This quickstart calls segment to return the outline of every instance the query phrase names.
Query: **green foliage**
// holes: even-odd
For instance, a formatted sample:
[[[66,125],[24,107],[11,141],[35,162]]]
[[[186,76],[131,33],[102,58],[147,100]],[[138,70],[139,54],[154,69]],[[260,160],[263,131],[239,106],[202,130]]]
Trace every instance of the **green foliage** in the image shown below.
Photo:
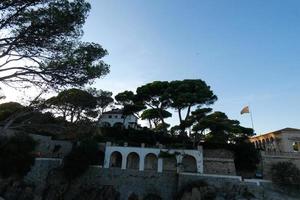
[[[150,193],[151,194],[147,194],[143,199],[144,200],[162,200],[162,199],[159,195]]]
[[[113,100],[112,95],[113,93],[109,91],[105,91],[100,89],[101,90],[97,90],[96,88],[88,88],[86,91],[91,94],[95,98],[97,103],[96,107],[98,108],[97,117],[100,112],[101,115],[106,107],[107,107],[114,102],[114,98]]]
[[[63,169],[64,175],[67,179],[71,180],[76,178],[83,174],[87,169],[88,169],[89,165],[96,164],[99,162],[98,145],[95,141],[91,140],[84,140],[86,141],[81,141],[79,146],[75,146],[69,154],[64,158],[63,165]]]
[[[155,126],[155,129],[161,131],[165,130],[165,129],[169,127],[166,127],[167,124],[158,123],[160,122],[161,114],[163,118],[168,118],[172,116],[173,115],[169,112],[165,110],[160,111],[160,110],[151,108],[153,109],[148,109],[144,110],[142,114],[141,115],[141,119],[144,120],[148,120],[150,125],[150,128],[152,128],[152,122]]]
[[[0,121],[4,121],[5,120],[12,115],[17,112],[22,111],[20,110],[25,109],[23,108],[25,107],[20,104],[16,102],[9,102],[1,104],[0,105]]]
[[[281,186],[295,188],[299,188],[300,186],[300,171],[297,167],[296,165],[291,162],[279,162],[277,163],[272,165],[271,170],[272,181],[278,185]]]
[[[170,84],[166,81],[155,81],[147,84],[137,88],[136,93],[136,98],[143,102],[143,103],[154,110],[155,108],[159,115],[159,118],[162,124],[165,124],[163,113],[165,110],[169,108],[170,104],[169,100],[166,95],[167,95],[166,91],[169,85]],[[167,128],[163,131],[166,132]]]
[[[0,82],[5,83],[18,83],[22,81],[22,87],[26,83],[57,88],[72,86],[82,86],[108,73],[110,67],[101,60],[108,52],[98,44],[83,42],[79,40],[83,33],[82,27],[90,9],[90,4],[83,0],[37,0],[31,1],[27,0],[21,1],[15,1],[5,0],[0,2],[0,30],[1,34],[0,45],[1,47],[0,58],[4,58],[5,62],[1,65]]]
[[[140,146],[142,142],[143,143],[150,146],[154,146],[158,142],[162,144],[164,144],[169,147],[174,147],[172,146],[178,145],[182,146],[182,138],[176,136],[172,137],[171,135],[163,133],[164,132],[158,132],[145,128],[143,130],[127,129],[120,129],[112,127],[108,127],[106,128],[101,128],[101,135],[95,136],[95,139],[100,142],[110,141],[117,144],[124,144],[124,142],[129,142],[127,143],[131,146]]]
[[[16,175],[22,177],[27,174],[31,167],[34,163],[34,157],[32,153],[35,149],[36,143],[32,138],[27,135],[23,134],[17,134],[17,135],[10,137],[2,137],[0,140],[0,175],[3,177],[8,177],[14,175]]]
[[[155,119],[159,118],[159,111],[156,109],[146,109],[148,110],[144,110],[141,116],[141,118],[142,120],[147,119]],[[162,111],[162,115],[164,118],[168,118],[172,116],[173,115],[169,112],[165,110]]]
[[[84,112],[88,113],[92,110],[96,108],[97,104],[96,98],[92,95],[86,91],[74,88],[72,89],[65,90],[61,92],[56,96],[49,99],[45,101],[45,108],[50,109],[51,109],[55,112],[61,116],[66,120],[68,117],[71,122],[72,122],[80,120],[83,116]]]
[[[115,97],[116,100],[118,104],[123,106],[123,114],[126,118],[126,116],[134,114],[139,112],[144,109],[145,109],[145,104],[144,106],[143,102],[138,99],[137,98],[132,91],[123,91],[125,92],[118,93]]]
[[[197,106],[199,110],[201,106],[205,105],[209,105],[215,102],[217,98],[213,93],[209,86],[203,81],[199,79],[193,80],[169,81],[155,81],[141,86],[136,89],[136,95],[130,91],[126,91],[116,97],[121,101],[130,100],[135,99],[143,103],[149,108],[143,112],[142,117],[144,119],[148,119],[151,127],[152,127],[151,121],[156,126],[158,123],[165,124],[164,119],[172,115],[166,110],[170,108],[175,109],[178,113],[180,124],[178,125],[178,129],[182,135],[186,128],[191,126],[195,122],[190,119],[191,111]],[[186,110],[186,113],[184,117],[182,115],[184,110]],[[167,127],[164,126],[164,132],[167,132]]]
[[[242,127],[240,125],[239,121],[229,119],[225,113],[219,112],[215,112],[211,114],[202,119],[200,123],[196,125],[197,129],[209,129],[210,133],[206,135],[206,141],[208,141],[216,143],[222,143],[233,142],[240,137],[245,138],[245,136],[249,136],[253,134],[253,130]]]
[[[180,123],[179,125],[183,132],[186,128],[190,126],[190,124],[185,122],[190,118],[191,109],[195,106],[199,108],[205,105],[209,105],[214,103],[217,99],[213,92],[210,88],[204,81],[199,79],[191,80],[172,81],[170,82],[166,92],[168,96],[169,102],[171,103],[170,106],[178,112],[179,119]],[[182,111],[187,109],[185,117],[182,116]]]
[[[172,153],[171,153],[167,151],[160,151],[159,155],[157,156],[160,158],[175,158],[178,152]]]
[[[194,188],[196,188],[201,191],[201,193],[199,199],[212,200],[214,200],[216,197],[216,192],[209,189],[208,185],[205,181],[199,180],[201,181],[196,181],[190,182],[183,186],[176,195],[175,199],[177,200],[181,200],[183,197],[185,193],[191,193]]]
[[[138,195],[137,195],[134,193],[132,193],[128,198],[128,200],[139,200]]]
[[[254,145],[249,142],[241,141],[232,146],[235,153],[235,159],[234,157],[235,164],[237,171],[255,171],[256,169],[256,167],[259,162],[259,152],[255,149]]]

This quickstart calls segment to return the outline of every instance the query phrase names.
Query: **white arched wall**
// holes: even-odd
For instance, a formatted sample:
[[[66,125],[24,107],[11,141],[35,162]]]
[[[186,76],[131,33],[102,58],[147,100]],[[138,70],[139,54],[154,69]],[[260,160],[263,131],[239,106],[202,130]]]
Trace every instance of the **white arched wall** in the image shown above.
[[[116,151],[120,152],[122,156],[122,165],[121,169],[126,169],[127,163],[127,156],[131,153],[137,153],[139,156],[139,171],[144,171],[145,158],[147,154],[151,153],[157,156],[158,160],[157,161],[157,171],[162,173],[163,169],[163,158],[159,158],[160,151],[168,152],[168,153],[172,154],[176,153],[177,154],[176,159],[178,164],[182,162],[183,155],[189,155],[195,158],[197,167],[197,173],[203,173],[203,152],[202,147],[198,148],[198,150],[192,150],[170,149],[149,148],[139,147],[130,147],[114,146],[110,146],[106,145],[105,153],[104,168],[109,168],[110,164],[110,158],[112,153]],[[180,172],[180,167],[177,167],[177,172]]]

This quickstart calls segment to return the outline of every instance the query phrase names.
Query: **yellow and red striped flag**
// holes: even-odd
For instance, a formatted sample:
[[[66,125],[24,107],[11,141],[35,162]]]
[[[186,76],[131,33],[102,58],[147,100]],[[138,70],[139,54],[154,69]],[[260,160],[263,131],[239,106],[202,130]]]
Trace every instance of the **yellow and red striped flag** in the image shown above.
[[[250,113],[250,111],[249,106],[245,106],[241,111],[240,113],[241,115],[246,113]]]

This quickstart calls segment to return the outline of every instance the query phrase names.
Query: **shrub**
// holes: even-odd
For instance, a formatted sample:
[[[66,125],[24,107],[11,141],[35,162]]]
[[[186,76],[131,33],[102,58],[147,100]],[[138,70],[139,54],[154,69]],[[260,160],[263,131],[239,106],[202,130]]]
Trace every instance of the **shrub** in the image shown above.
[[[78,177],[81,175],[88,169],[89,165],[96,164],[99,162],[99,157],[100,155],[98,149],[98,145],[95,141],[91,140],[84,140],[86,141],[81,141],[79,146],[75,146],[69,154],[64,158],[63,167],[63,172],[66,178],[70,180]]]
[[[12,175],[16,175],[22,177],[27,174],[31,167],[34,163],[34,157],[32,153],[35,149],[36,143],[30,136],[23,134],[17,134],[17,135],[10,137],[4,137],[0,139],[0,175],[3,177],[8,177]]]
[[[256,167],[259,162],[259,152],[255,149],[254,145],[248,142],[241,142],[236,144],[235,144],[233,148],[235,153],[235,165],[237,170],[240,171],[255,171],[256,169]]]
[[[300,178],[300,171],[296,166],[296,165],[290,162],[279,162],[277,163],[272,165],[271,167],[271,171],[272,181],[276,184],[280,186],[295,187],[299,188]]]
[[[209,186],[205,181],[199,180],[200,181],[196,181],[190,182],[185,185],[180,189],[175,198],[177,200],[181,200],[185,193],[190,193],[192,192],[194,188],[198,188],[201,192],[201,196],[199,196],[199,199],[214,200],[216,196],[215,191],[211,191],[213,190],[209,189]]]
[[[12,115],[17,112],[23,109],[24,108],[21,104],[14,102],[8,102],[6,103],[0,104],[0,121],[4,121],[5,120]]]
[[[128,200],[138,200],[139,199],[138,195],[137,195],[134,193],[132,193],[128,198]]]
[[[162,200],[162,199],[159,195],[153,194],[149,194],[147,195],[142,199],[145,200]]]

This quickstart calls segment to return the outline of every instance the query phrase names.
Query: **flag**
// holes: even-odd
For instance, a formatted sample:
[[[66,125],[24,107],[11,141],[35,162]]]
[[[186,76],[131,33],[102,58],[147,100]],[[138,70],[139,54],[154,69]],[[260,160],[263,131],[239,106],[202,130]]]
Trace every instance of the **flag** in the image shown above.
[[[241,115],[246,113],[250,113],[249,106],[247,106],[243,108],[240,113],[241,113]]]

